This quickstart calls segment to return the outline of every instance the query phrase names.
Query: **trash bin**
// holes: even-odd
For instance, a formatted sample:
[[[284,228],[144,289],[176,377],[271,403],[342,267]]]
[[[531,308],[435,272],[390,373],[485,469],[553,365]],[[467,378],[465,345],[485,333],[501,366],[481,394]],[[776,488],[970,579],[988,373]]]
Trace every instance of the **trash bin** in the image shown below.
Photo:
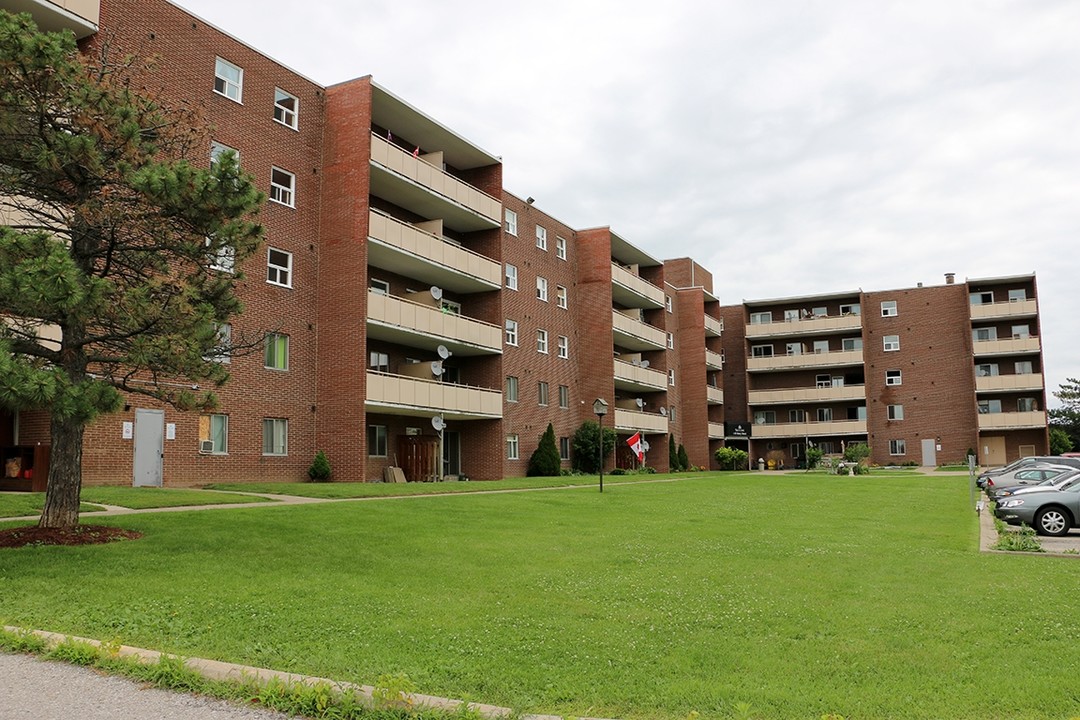
[[[763,458],[759,458],[757,462],[759,471],[764,471],[765,469],[765,462]]]

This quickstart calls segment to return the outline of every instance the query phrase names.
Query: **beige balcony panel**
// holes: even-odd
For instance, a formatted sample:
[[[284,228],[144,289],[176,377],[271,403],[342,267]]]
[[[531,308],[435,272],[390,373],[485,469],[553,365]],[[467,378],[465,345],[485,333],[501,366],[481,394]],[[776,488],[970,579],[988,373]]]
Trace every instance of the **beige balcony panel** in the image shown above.
[[[865,400],[865,385],[851,385],[849,386],[820,388],[816,387],[758,391],[749,391],[748,400],[748,405],[791,404],[814,402],[831,402],[857,400]]]
[[[501,354],[503,328],[464,316],[443,312],[441,308],[391,296],[370,292],[368,298],[368,336],[390,342],[423,348],[433,351],[440,345],[445,345],[457,355]]]
[[[1040,340],[1037,336],[1024,338],[977,341],[973,343],[974,354],[978,356],[1035,353],[1040,351]]]
[[[793,321],[746,325],[746,338],[758,338],[774,336],[793,336],[809,334],[826,334],[860,330],[862,329],[861,315],[846,315],[840,316],[797,320]]]
[[[612,263],[613,299],[620,304],[628,307],[643,308],[660,308],[665,306],[665,295],[662,289],[643,279],[622,266]]]
[[[1042,428],[1046,427],[1047,423],[1046,413],[1042,411],[1024,412],[982,413],[978,415],[978,430],[982,431]]]
[[[441,413],[446,419],[473,419],[502,417],[502,395],[500,391],[369,371],[367,375],[367,394],[366,405],[381,412],[411,416],[428,416]]]
[[[1021,301],[974,304],[970,305],[971,311],[971,320],[976,321],[981,320],[1004,319],[1016,317],[1033,317],[1038,314],[1037,303],[1033,298]]]
[[[722,439],[725,437],[724,426],[722,423],[709,422],[708,427],[709,439]]]
[[[800,355],[781,355],[764,358],[747,358],[747,371],[785,370],[807,368],[821,368],[833,366],[842,366],[861,365],[863,361],[863,353],[861,349],[854,351],[838,351],[826,353],[807,353]]]
[[[721,389],[710,385],[706,386],[707,392],[707,404],[723,404],[724,400],[724,391]]]
[[[722,335],[724,327],[722,320],[714,318],[705,314],[704,319],[705,332],[707,337],[719,337]]]
[[[615,427],[619,430],[637,431],[652,434],[661,433],[666,434],[668,430],[668,417],[654,413],[649,413],[627,409],[615,408]]]
[[[664,332],[647,324],[629,317],[617,311],[612,311],[612,324],[617,337],[617,343],[632,350],[666,349],[666,337]]]
[[[665,373],[653,369],[636,366],[631,363],[615,359],[613,363],[613,376],[617,385],[631,386],[654,391],[667,389],[667,377]]]
[[[708,368],[718,370],[723,368],[723,358],[719,353],[706,349],[705,352],[705,363]]]
[[[1040,390],[1044,389],[1042,373],[1022,374],[976,377],[976,392],[1004,392],[1015,391]]]
[[[4,9],[14,13],[25,12],[30,13],[38,27],[44,31],[71,31],[78,40],[97,32],[100,16],[100,0],[7,0],[2,5]]]
[[[861,435],[867,433],[867,424],[865,420],[847,420],[843,421],[765,424],[753,424],[752,435],[755,439],[775,438],[821,437],[843,435]]]

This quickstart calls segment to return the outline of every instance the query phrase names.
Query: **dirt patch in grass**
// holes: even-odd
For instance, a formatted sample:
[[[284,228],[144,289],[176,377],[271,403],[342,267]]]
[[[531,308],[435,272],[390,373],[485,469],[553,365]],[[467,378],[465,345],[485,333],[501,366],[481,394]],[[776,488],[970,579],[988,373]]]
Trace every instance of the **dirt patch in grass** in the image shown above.
[[[142,537],[142,533],[115,527],[94,525],[79,525],[73,528],[65,529],[41,528],[35,526],[11,528],[0,530],[0,548],[15,548],[29,546],[61,545],[68,546],[101,544],[121,540],[134,540]]]

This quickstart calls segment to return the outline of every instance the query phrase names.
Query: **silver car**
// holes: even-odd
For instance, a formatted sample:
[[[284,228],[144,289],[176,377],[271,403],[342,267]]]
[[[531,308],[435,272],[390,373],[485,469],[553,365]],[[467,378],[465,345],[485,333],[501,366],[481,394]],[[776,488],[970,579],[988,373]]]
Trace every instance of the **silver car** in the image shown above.
[[[995,515],[1009,524],[1018,525],[1022,523],[1031,526],[1039,535],[1060,536],[1065,535],[1072,528],[1077,526],[1077,520],[1080,516],[1080,482],[1074,482],[1061,489],[1044,489],[1003,498],[995,507]]]

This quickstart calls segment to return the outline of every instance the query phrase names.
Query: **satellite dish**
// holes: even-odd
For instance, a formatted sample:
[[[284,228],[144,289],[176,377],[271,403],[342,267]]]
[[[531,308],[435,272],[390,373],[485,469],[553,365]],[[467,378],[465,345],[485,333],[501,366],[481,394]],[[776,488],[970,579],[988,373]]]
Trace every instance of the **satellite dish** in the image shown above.
[[[640,364],[640,367],[644,369],[649,367],[650,363],[648,360],[642,360]]]
[[[639,367],[642,365],[642,361],[638,358],[634,358],[632,361],[632,364],[637,367]]]
[[[449,358],[452,354],[446,346],[440,344],[437,348],[436,352],[441,360],[445,360]]]
[[[445,421],[441,415],[436,415],[431,418],[431,424],[433,428],[437,431],[441,432],[445,427]]]
[[[643,408],[645,403],[644,402],[642,398],[636,398],[634,402],[639,409]]]
[[[666,417],[668,413],[667,408],[663,406],[661,406],[659,410],[659,412],[662,416]]]
[[[648,452],[649,448],[650,450],[650,445],[647,440],[643,440],[642,442],[642,446],[643,452]]]
[[[444,371],[442,362],[437,360],[431,362],[430,367],[432,375],[437,376],[441,376]]]
[[[441,288],[437,286],[432,286],[430,289],[431,296],[436,300],[441,300],[443,296],[443,292]]]

